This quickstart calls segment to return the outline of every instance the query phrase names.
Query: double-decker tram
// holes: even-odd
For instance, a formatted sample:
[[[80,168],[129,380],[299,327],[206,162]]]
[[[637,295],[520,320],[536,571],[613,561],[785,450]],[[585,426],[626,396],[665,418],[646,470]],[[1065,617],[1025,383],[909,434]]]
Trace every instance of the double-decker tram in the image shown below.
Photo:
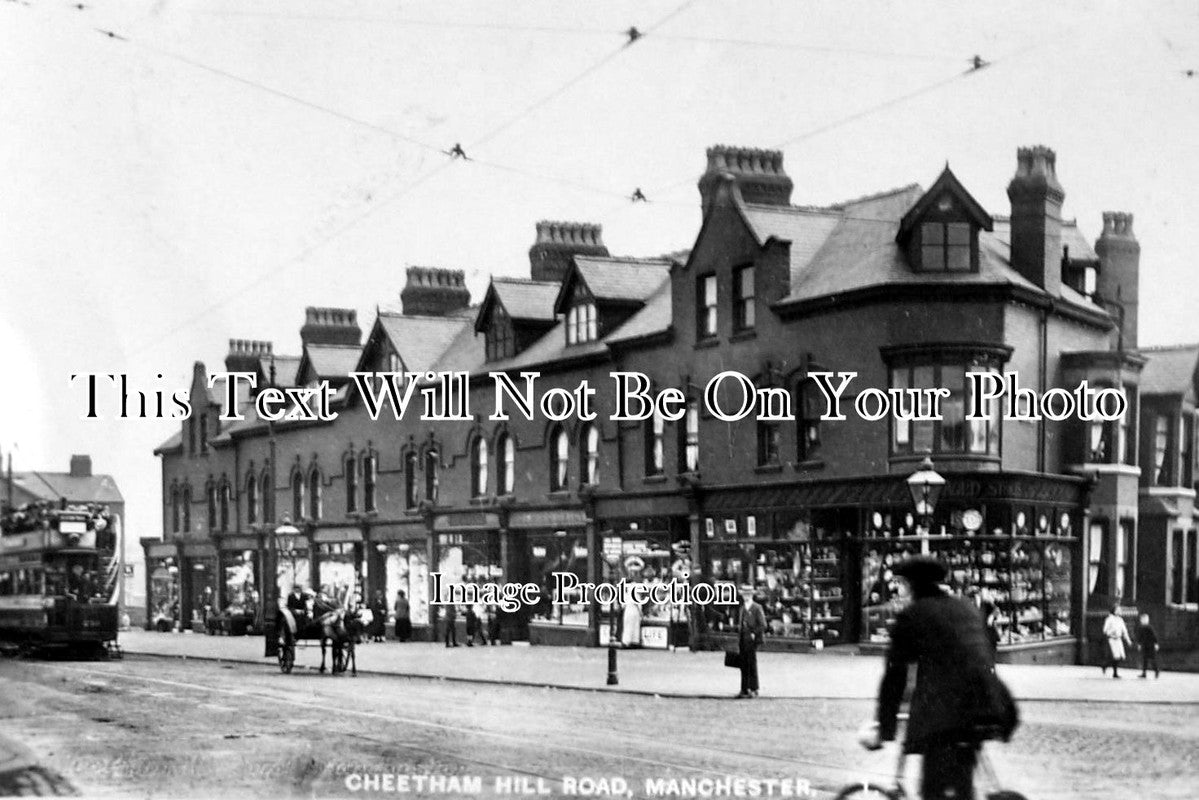
[[[29,652],[51,648],[70,649],[84,655],[104,655],[116,643],[118,627],[117,584],[117,521],[103,505],[58,505],[34,503],[15,509],[5,509],[0,518],[0,647],[9,652]]]

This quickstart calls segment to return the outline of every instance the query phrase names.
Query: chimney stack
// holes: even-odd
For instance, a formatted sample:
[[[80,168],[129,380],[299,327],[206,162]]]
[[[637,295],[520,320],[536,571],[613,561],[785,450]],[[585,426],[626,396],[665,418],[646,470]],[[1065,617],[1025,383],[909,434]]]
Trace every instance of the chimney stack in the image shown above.
[[[790,204],[793,182],[786,174],[783,167],[783,152],[776,150],[766,150],[718,145],[707,149],[707,167],[698,184],[701,196],[702,210],[705,216],[713,203],[722,175],[731,173],[745,202],[766,205],[786,206]]]
[[[1019,149],[1017,171],[1006,190],[1011,203],[1011,264],[1019,273],[1054,297],[1060,296],[1062,278],[1061,209],[1065,194],[1057,179],[1054,151],[1047,147],[1040,145]]]
[[[1103,212],[1103,230],[1095,245],[1095,250],[1101,262],[1096,279],[1096,293],[1120,325],[1120,335],[1123,349],[1134,350],[1137,346],[1139,268],[1140,246],[1133,233],[1133,214],[1120,212]]]
[[[462,270],[416,267],[408,267],[406,273],[406,284],[401,293],[402,310],[405,315],[445,316],[452,312],[468,307],[470,303],[470,294],[465,285],[465,274]]]
[[[269,359],[273,350],[273,344],[268,341],[264,341],[240,339],[230,339],[228,352],[225,359],[226,371],[251,372],[257,373],[261,359],[265,358]]]
[[[561,281],[567,273],[573,255],[609,256],[609,252],[602,240],[602,225],[574,222],[540,221],[536,225],[537,238],[529,253],[532,279],[538,281]]]
[[[303,344],[347,345],[356,346],[360,344],[361,332],[356,320],[356,311],[352,309],[336,308],[308,307],[306,311],[306,322],[300,332]]]
[[[90,477],[92,474],[92,463],[89,455],[72,455],[70,461],[70,477]]]

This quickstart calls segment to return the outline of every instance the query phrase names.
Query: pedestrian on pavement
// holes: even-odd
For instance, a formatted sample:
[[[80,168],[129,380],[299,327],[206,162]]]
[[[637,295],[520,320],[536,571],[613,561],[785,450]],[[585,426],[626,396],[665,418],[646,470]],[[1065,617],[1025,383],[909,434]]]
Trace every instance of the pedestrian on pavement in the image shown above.
[[[869,749],[878,749],[882,742],[896,739],[897,715],[906,688],[909,663],[918,664],[904,747],[905,752],[923,754],[921,797],[929,800],[953,797],[957,800],[974,800],[973,774],[981,741],[994,738],[1008,739],[1018,723],[1018,714],[1010,693],[994,673],[994,659],[981,614],[971,602],[949,595],[940,585],[947,577],[946,567],[928,556],[914,556],[894,566],[898,594],[910,593],[913,601],[898,614],[892,630],[883,681],[880,686],[876,730],[862,743]]]
[[[483,632],[481,621],[474,605],[466,605],[465,617],[467,646],[472,648],[476,637],[480,640],[482,645],[486,646],[488,642],[486,637]]]
[[[445,612],[444,627],[445,625],[444,638],[446,647],[459,647],[456,631],[457,605],[450,604],[445,607]]]
[[[1138,647],[1141,651],[1142,665],[1142,671],[1139,677],[1146,678],[1149,665],[1152,664],[1155,674],[1155,678],[1160,678],[1160,671],[1158,663],[1158,653],[1160,649],[1156,633],[1150,622],[1149,613],[1141,613],[1138,620],[1137,635]]]
[[[763,644],[766,627],[766,621],[763,609],[754,599],[752,586],[747,584],[740,587],[742,599],[739,616],[740,691],[736,698],[749,698],[758,696],[759,684],[757,661],[757,650]]]
[[[1133,644],[1124,621],[1119,615],[1119,603],[1112,605],[1109,615],[1105,619],[1102,631],[1107,643],[1106,660],[1102,667],[1104,674],[1110,665],[1113,679],[1119,679],[1118,666],[1126,657],[1125,647]]]
[[[368,634],[374,642],[383,642],[385,637],[386,629],[387,608],[384,594],[382,590],[377,590],[369,607],[372,615],[372,620]]]
[[[502,610],[496,604],[489,604],[487,608],[486,627],[487,625],[487,637],[492,646],[497,646],[501,643],[502,637]]]
[[[410,605],[405,593],[403,590],[398,590],[394,607],[395,613],[395,635],[398,640],[402,642],[408,642],[411,638],[412,630],[410,612]]]

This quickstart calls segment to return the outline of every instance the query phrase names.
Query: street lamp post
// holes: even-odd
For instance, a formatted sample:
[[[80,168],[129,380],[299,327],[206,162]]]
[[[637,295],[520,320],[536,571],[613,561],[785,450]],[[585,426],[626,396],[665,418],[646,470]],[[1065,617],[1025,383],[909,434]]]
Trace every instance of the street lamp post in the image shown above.
[[[917,512],[927,530],[931,535],[933,513],[940,495],[945,485],[945,478],[935,471],[931,457],[926,457],[921,464],[919,469],[907,479],[908,488]]]
[[[608,668],[606,684],[610,686],[619,685],[617,654],[617,604],[614,599],[609,605],[610,609],[609,618]],[[619,557],[609,557],[608,561],[614,577],[620,562]]]
[[[265,640],[265,657],[274,657],[278,656],[278,632],[274,629],[279,605],[278,580],[278,561],[280,552],[287,553],[293,560],[292,579],[294,583],[294,554],[296,538],[302,532],[290,523],[290,516],[284,515],[280,525],[271,532],[269,540],[270,568],[273,574],[270,575],[266,593],[270,598],[267,612],[263,621]]]

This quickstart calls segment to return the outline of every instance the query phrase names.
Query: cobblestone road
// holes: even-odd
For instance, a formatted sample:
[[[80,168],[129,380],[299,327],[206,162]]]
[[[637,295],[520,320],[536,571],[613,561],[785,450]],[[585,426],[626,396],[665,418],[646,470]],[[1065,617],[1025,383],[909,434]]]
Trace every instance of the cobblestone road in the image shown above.
[[[284,676],[265,666],[132,657],[118,663],[3,662],[0,666],[0,736],[28,749],[48,776],[63,776],[88,797],[295,797],[398,796],[370,783],[377,775],[458,777],[439,797],[456,796],[477,777],[485,796],[493,795],[497,779],[509,789],[544,787],[550,797],[570,790],[569,778],[609,779],[596,789],[613,788],[614,778],[624,780],[633,796],[647,797],[646,781],[736,777],[811,782],[812,797],[827,798],[846,782],[889,775],[894,753],[865,754],[854,744],[854,730],[873,711],[869,701],[848,699],[747,701],[668,698],[471,684],[380,676],[352,678],[302,674]],[[1194,705],[1027,702],[1021,706],[1025,722],[1010,745],[988,748],[1004,784],[1035,798],[1194,798],[1199,779],[1199,723]],[[427,782],[421,791],[410,781],[407,796],[435,796]]]

